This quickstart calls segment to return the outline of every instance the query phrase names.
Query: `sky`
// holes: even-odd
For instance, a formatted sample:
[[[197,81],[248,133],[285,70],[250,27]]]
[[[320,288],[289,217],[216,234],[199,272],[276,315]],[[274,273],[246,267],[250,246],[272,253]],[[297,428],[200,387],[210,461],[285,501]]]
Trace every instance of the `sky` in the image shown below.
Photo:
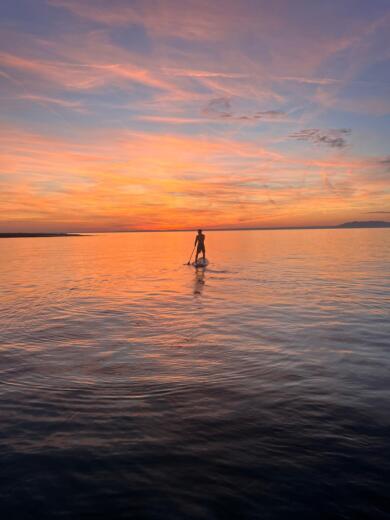
[[[1,0],[0,15],[0,232],[90,231],[335,225],[350,220],[390,220],[390,0],[201,0]]]

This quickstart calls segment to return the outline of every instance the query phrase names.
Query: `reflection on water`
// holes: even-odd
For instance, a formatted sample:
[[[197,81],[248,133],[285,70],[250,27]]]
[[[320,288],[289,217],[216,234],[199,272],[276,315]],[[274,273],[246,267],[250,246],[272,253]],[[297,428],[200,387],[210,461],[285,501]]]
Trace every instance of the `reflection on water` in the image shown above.
[[[388,518],[387,483],[390,476],[389,406],[390,360],[389,280],[390,232],[386,230],[259,231],[207,233],[209,267],[204,270],[185,265],[194,239],[189,233],[149,233],[98,235],[89,237],[1,240],[0,281],[0,401],[2,424],[0,431],[0,502],[6,518],[235,518]]]
[[[195,269],[195,281],[194,294],[197,295],[201,295],[204,287],[205,281],[205,272],[206,268],[200,267]]]

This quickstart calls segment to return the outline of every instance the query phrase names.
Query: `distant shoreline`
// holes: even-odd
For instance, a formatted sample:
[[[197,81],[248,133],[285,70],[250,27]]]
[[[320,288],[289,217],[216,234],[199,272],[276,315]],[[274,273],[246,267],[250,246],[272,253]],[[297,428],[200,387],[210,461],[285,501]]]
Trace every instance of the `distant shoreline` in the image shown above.
[[[74,233],[0,233],[0,238],[36,238],[43,237],[41,238],[60,237],[68,237],[87,236],[85,235]]]

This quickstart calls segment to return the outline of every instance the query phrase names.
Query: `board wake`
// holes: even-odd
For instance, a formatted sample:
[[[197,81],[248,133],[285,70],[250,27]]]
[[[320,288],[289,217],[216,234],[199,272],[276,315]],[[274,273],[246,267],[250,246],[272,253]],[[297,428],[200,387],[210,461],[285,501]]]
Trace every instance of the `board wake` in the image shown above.
[[[192,264],[195,268],[206,267],[209,263],[210,262],[206,259],[201,258]]]

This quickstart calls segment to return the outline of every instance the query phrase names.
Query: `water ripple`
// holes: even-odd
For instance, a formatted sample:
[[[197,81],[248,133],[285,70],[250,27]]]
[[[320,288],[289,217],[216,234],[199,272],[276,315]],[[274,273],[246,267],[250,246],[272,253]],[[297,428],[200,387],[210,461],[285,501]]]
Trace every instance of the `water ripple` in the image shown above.
[[[66,240],[16,241],[6,248],[0,279],[2,294],[0,302],[0,402],[2,417],[0,444],[2,488],[0,495],[7,516],[26,518],[270,518],[389,518],[386,483],[390,476],[389,410],[390,402],[390,319],[389,275],[390,235],[387,230],[341,230],[334,232],[317,231],[208,233],[211,264],[203,272],[183,265],[188,249],[189,234],[116,234]]]

